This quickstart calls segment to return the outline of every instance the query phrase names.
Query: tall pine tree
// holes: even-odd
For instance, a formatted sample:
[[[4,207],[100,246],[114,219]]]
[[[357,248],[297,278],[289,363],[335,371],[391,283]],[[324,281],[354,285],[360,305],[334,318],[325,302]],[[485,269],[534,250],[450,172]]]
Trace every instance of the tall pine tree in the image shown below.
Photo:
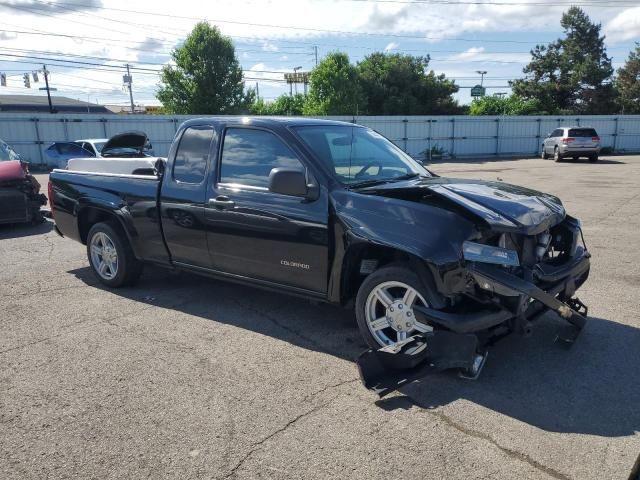
[[[531,51],[532,61],[524,68],[525,78],[513,81],[512,86],[515,94],[527,99],[537,99],[545,112],[552,113],[601,114],[616,112],[615,93],[612,81],[613,69],[611,60],[607,55],[600,24],[594,24],[581,8],[572,7],[562,15],[561,23],[565,36],[546,46],[538,45]]]

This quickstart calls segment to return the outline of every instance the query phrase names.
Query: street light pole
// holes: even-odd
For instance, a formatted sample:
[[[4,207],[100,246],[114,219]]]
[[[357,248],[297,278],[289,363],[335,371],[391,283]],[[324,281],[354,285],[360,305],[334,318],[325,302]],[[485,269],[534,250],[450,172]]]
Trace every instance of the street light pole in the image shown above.
[[[487,74],[487,71],[483,71],[479,70],[475,72],[481,75],[481,84],[479,85],[483,86],[483,79],[485,74]]]
[[[298,83],[295,75],[299,69],[300,70],[302,67],[303,66],[300,66],[293,68],[294,74],[295,92],[297,96],[297,83]]]

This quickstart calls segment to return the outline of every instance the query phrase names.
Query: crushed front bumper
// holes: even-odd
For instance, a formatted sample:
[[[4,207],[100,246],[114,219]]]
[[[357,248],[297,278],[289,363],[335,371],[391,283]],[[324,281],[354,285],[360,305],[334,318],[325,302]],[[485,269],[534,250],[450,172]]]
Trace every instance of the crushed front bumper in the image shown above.
[[[436,327],[433,332],[414,336],[402,343],[364,352],[357,361],[361,379],[365,387],[375,392],[381,397],[412,381],[435,371],[451,368],[459,368],[476,378],[486,358],[486,348],[497,339],[515,331],[528,333],[531,322],[548,311],[553,311],[568,323],[557,335],[556,339],[572,345],[586,324],[587,307],[577,298],[572,298],[576,291],[587,279],[590,268],[590,254],[580,246],[572,258],[561,265],[540,265],[529,272],[531,282],[511,273],[499,266],[472,262],[467,263],[467,269],[481,288],[498,296],[524,298],[516,312],[505,309],[469,314],[446,313],[425,307],[414,307],[415,314],[423,317],[423,321]],[[502,324],[509,324],[509,328],[502,328],[502,332],[493,338],[485,333],[499,331]]]

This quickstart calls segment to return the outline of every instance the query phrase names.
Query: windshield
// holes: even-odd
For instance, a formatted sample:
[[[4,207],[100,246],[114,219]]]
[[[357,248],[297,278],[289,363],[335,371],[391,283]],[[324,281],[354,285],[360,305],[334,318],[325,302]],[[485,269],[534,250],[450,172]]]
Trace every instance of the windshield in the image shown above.
[[[357,126],[322,125],[312,126],[293,127],[295,131],[303,141],[319,158],[325,162],[341,183],[348,185],[398,179],[402,177],[417,176],[431,176],[427,170],[384,137],[370,129]]]
[[[101,152],[103,148],[106,143],[107,142],[96,142],[92,144],[94,145],[94,146],[97,151],[97,152]]]
[[[0,140],[0,161],[20,160],[20,156],[6,143]]]

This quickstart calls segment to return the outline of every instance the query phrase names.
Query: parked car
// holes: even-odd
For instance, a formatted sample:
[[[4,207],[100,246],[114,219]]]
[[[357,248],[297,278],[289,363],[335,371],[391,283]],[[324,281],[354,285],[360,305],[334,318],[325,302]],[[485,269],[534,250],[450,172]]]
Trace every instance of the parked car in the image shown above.
[[[56,168],[61,169],[67,168],[68,161],[72,159],[83,158],[112,158],[116,157],[125,158],[129,158],[139,156],[153,156],[153,150],[150,142],[146,135],[142,132],[127,132],[115,135],[109,139],[89,139],[77,140],[73,142],[57,142],[51,145],[45,152],[47,159],[47,164],[50,169]]]
[[[0,162],[4,161],[17,160],[22,160],[21,156],[9,145],[0,138]]]
[[[479,356],[489,341],[512,332],[529,333],[530,322],[548,310],[558,312],[579,331],[583,322],[572,297],[589,275],[590,255],[582,241],[580,222],[567,214],[560,200],[552,195],[500,182],[443,178],[432,173],[379,134],[367,128],[347,123],[321,120],[218,117],[189,120],[178,129],[167,160],[156,161],[156,175],[141,175],[55,171],[50,176],[49,191],[57,233],[86,245],[88,261],[98,280],[112,288],[133,284],[148,263],[267,288],[342,305],[353,303],[360,333],[372,349],[401,344],[419,333],[450,332],[449,338],[475,337]]]
[[[596,162],[601,149],[600,138],[595,129],[590,127],[577,127],[567,127],[557,128],[544,139],[542,146],[542,151],[541,155],[544,160],[550,156],[558,163],[567,157],[576,160],[580,157],[586,157],[592,162]]]
[[[85,140],[78,140],[71,142],[56,142],[45,150],[45,155],[47,162],[48,169],[61,168],[66,168],[68,160],[75,158],[100,158],[102,148],[108,139],[87,139]]]
[[[40,207],[47,204],[47,198],[40,191],[40,185],[30,173],[26,162],[16,159],[7,159],[2,156],[0,163],[0,224],[33,222],[40,223],[45,220]],[[0,144],[0,151],[5,148]]]

